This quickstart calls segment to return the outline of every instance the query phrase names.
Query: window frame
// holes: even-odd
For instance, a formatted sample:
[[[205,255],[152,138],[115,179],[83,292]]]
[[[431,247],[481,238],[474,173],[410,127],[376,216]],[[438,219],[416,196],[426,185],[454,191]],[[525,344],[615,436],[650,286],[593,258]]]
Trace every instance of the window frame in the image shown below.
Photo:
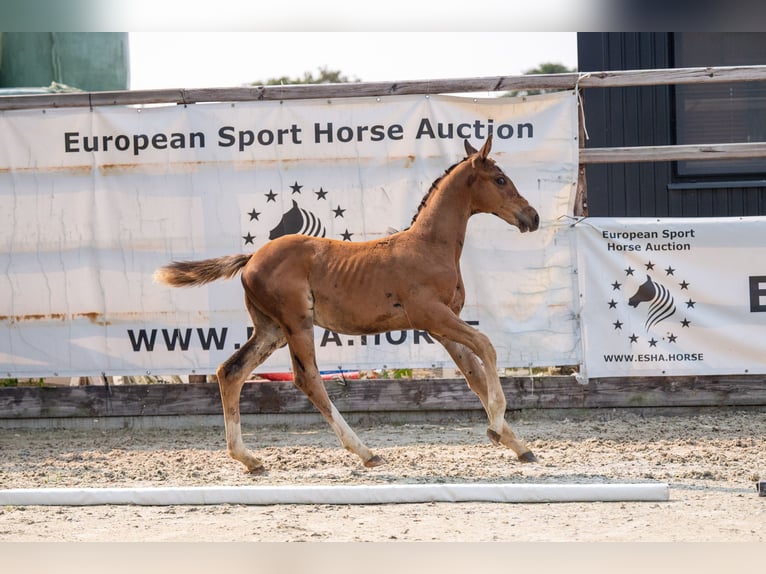
[[[721,84],[696,84],[671,86],[671,136],[674,144],[709,144],[766,141],[766,82],[731,83]],[[727,37],[727,33],[676,32],[671,34],[670,51],[672,66],[680,68],[691,67],[766,64],[766,34],[760,33],[735,34]],[[686,187],[719,181],[728,185],[766,180],[766,158],[736,160],[681,160],[673,162],[672,187]],[[713,120],[713,129],[706,129],[698,125],[706,116]],[[758,125],[750,128],[758,133],[754,139],[748,129],[748,120],[755,117]],[[706,48],[707,54],[688,52],[695,46]],[[749,43],[753,47],[750,54],[736,48]],[[721,132],[727,128],[737,128],[726,135]],[[714,55],[716,42],[722,53]],[[763,51],[763,60],[759,61],[759,51]],[[728,113],[729,118],[721,117]]]

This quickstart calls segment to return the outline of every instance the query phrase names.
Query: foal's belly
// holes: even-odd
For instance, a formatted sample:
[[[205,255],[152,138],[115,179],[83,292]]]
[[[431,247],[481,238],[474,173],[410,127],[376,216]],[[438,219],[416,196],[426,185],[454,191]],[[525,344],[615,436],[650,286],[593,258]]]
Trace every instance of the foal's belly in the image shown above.
[[[314,314],[314,324],[337,333],[353,335],[375,334],[395,330],[405,330],[413,328],[402,306],[396,306],[392,304],[387,306],[371,305],[359,307],[342,301],[325,304],[319,301],[315,301]]]

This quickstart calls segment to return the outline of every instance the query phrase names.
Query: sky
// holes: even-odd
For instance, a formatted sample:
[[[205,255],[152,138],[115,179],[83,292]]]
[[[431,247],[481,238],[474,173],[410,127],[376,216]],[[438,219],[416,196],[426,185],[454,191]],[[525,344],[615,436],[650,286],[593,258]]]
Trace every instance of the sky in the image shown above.
[[[234,87],[284,76],[301,77],[307,72],[317,73],[322,67],[340,71],[349,78],[368,82],[460,78],[518,75],[545,62],[561,63],[570,68],[577,68],[576,32],[271,32],[200,32],[130,32],[130,89],[193,88]]]

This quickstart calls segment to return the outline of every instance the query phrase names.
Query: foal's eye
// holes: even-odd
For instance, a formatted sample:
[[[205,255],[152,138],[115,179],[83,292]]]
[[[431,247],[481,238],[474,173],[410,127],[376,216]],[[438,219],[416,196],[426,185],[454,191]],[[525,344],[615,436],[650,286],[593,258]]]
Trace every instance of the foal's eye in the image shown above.
[[[506,185],[507,181],[505,177],[501,176],[498,176],[495,181],[498,185],[502,186]]]

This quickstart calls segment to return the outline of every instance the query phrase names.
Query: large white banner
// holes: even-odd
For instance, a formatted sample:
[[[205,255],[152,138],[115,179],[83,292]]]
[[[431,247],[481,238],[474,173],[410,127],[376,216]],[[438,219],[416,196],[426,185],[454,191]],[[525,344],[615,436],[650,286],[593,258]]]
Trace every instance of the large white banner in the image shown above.
[[[494,134],[492,154],[542,216],[541,230],[523,235],[497,218],[484,214],[472,218],[462,259],[468,297],[463,316],[493,338],[501,367],[579,363],[569,232],[560,219],[570,211],[577,173],[576,96],[570,92],[519,100],[413,96],[320,101],[260,102],[138,108],[56,109],[0,112],[0,365],[0,376],[209,373],[247,339],[249,324],[239,279],[184,290],[152,283],[154,269],[172,260],[195,259],[252,251],[280,234],[297,232],[353,241],[373,239],[408,226],[424,193],[445,170],[464,156],[463,138],[478,148],[491,130]],[[316,329],[321,368],[424,367],[450,363],[447,354],[425,333],[407,332],[351,337]],[[260,370],[287,370],[290,357],[280,350]]]
[[[582,329],[587,377],[661,375],[766,374],[766,217],[747,218],[623,219],[587,218],[576,225],[578,264],[582,304]]]

